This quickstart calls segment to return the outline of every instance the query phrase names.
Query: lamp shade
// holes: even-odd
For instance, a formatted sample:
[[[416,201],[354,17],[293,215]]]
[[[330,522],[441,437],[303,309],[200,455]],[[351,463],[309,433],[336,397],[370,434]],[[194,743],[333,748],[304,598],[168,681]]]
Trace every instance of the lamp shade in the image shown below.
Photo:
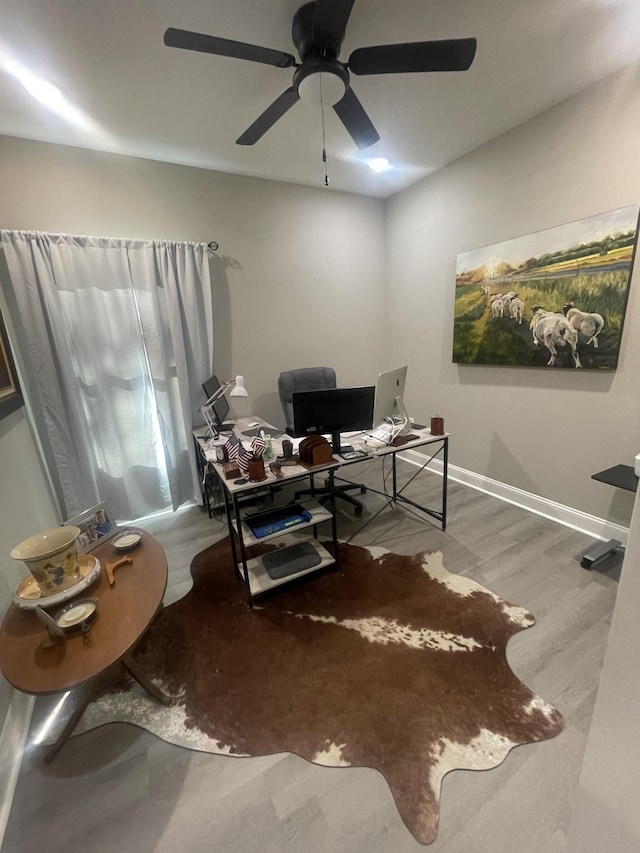
[[[244,377],[241,375],[236,376],[234,381],[235,383],[234,387],[230,390],[229,396],[234,397],[248,397],[248,392],[245,387],[244,381]]]

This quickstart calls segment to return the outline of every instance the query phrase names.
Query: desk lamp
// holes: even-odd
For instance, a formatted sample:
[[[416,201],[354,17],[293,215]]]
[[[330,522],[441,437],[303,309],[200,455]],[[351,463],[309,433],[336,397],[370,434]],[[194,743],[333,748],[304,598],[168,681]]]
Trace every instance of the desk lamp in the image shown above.
[[[244,377],[238,374],[234,379],[223,382],[217,390],[206,401],[200,408],[206,423],[214,439],[219,438],[219,432],[212,416],[212,405],[229,391],[229,397],[249,397],[244,382]]]

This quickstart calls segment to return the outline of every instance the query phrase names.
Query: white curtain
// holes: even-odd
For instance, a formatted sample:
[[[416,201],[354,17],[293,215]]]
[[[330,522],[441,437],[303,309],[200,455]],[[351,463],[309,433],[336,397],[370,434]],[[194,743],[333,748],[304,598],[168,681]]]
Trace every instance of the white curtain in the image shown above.
[[[2,230],[1,236],[20,325],[27,386],[31,391],[44,454],[66,518],[106,500],[117,520],[130,520],[201,496],[192,443],[193,419],[202,400],[201,383],[211,374],[213,362],[213,325],[211,288],[206,244],[141,241]]]

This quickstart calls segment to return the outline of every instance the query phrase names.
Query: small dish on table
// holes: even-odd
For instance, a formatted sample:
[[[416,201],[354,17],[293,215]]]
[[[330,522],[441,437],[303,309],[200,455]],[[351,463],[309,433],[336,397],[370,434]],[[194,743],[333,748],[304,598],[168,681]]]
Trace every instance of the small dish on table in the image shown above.
[[[142,540],[142,534],[137,531],[126,530],[119,534],[112,540],[112,544],[115,549],[119,551],[126,551],[137,546]]]

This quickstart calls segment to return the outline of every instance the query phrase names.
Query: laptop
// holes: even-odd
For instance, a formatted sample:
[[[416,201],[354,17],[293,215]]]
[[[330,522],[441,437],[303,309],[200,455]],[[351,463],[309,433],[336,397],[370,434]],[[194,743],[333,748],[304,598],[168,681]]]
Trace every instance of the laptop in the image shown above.
[[[221,432],[231,432],[235,426],[235,422],[230,420],[225,420],[230,410],[229,404],[225,395],[223,395],[211,405],[217,429]],[[219,381],[214,374],[205,382],[202,385],[207,400],[221,387]]]

